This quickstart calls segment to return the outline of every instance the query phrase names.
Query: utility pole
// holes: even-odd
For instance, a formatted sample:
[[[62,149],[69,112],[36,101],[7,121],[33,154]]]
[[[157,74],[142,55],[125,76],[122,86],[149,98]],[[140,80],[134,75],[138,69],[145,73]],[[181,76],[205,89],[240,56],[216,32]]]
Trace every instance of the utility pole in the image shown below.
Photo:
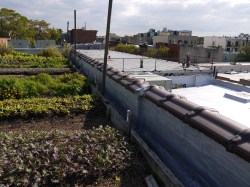
[[[74,38],[74,63],[76,63],[76,41],[77,37],[76,26],[76,10],[74,10],[74,31],[75,29]],[[73,32],[72,33],[73,35]]]
[[[66,39],[68,44],[69,42],[69,21],[67,21],[67,38]]]
[[[107,21],[106,33],[105,44],[104,62],[103,69],[102,86],[102,88],[101,92],[104,97],[105,94],[105,84],[106,76],[107,62],[108,50],[109,46],[109,42],[110,26],[111,19],[112,5],[112,1],[114,0],[109,0],[108,14]]]

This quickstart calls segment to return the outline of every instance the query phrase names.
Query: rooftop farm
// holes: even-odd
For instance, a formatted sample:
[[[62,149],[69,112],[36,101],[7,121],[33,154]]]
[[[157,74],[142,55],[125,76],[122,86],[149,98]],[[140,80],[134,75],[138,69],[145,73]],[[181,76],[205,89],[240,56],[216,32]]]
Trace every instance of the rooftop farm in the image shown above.
[[[74,72],[69,72],[57,75],[48,74],[52,68],[67,67],[67,59],[63,57],[34,56],[11,51],[11,54],[1,54],[0,59],[0,66],[2,71],[5,68],[19,69],[24,67],[28,69],[40,68],[44,69],[43,73],[29,76],[21,74],[17,75],[9,73],[0,76],[0,186],[104,186],[146,186],[144,182],[144,178],[150,171],[137,146],[133,143],[125,136],[113,128],[109,121],[105,117],[105,110],[99,98],[91,94],[89,87],[91,83],[84,76]]]

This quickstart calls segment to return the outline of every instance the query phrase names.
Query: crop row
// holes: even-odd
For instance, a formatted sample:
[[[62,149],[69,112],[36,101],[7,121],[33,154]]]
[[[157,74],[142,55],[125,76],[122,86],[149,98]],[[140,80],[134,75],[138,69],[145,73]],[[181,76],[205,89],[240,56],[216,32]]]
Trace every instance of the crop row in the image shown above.
[[[89,95],[85,95],[83,96],[77,96],[65,98],[37,98],[21,99],[19,100],[13,99],[2,101],[0,101],[0,119],[17,118],[40,117],[50,117],[55,115],[62,116],[68,115],[76,113],[85,112],[91,109],[94,104],[94,100],[93,96]]]
[[[72,73],[70,74],[60,75],[54,78],[50,75],[46,74],[41,74],[34,76],[18,78],[14,77],[0,77],[0,100],[9,99],[19,99],[23,98],[42,97],[63,97],[67,96],[80,95],[88,93],[88,88],[90,83],[83,75],[76,73]]]
[[[72,70],[69,68],[0,68],[0,75],[9,75],[13,76],[18,75],[37,75],[41,73],[46,73],[52,75],[60,75],[68,73],[72,73]]]
[[[80,184],[86,186],[99,178],[110,177],[115,178],[120,172],[126,168],[127,164],[131,157],[131,153],[135,148],[127,143],[127,140],[114,129],[110,127],[101,127],[89,131],[83,130],[74,132],[56,131],[29,131],[18,135],[14,133],[0,133],[0,185],[7,186],[64,186]]]
[[[26,55],[28,56],[20,55],[6,54],[2,56],[0,54],[0,67],[3,68],[47,68],[61,68],[68,67],[67,60],[66,58],[56,57],[46,57],[34,55]]]

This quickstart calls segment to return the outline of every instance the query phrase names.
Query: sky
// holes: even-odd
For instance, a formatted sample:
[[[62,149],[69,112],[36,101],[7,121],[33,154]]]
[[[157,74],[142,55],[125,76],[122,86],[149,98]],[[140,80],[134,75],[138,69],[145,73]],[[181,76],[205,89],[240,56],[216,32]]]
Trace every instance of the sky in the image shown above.
[[[194,36],[237,36],[241,33],[250,34],[250,0],[113,0],[111,23],[110,33],[115,33],[121,36],[147,32],[151,27],[157,31],[166,28],[172,30],[191,30]],[[0,0],[0,8],[6,8],[14,10],[32,20],[44,20],[49,23],[51,27],[59,28],[66,32],[67,28],[67,23],[69,20],[69,29],[74,29],[74,10],[76,10],[76,22],[77,28],[81,28],[85,26],[85,21],[87,29],[98,30],[97,36],[104,36],[106,32],[107,17],[109,0],[22,0]]]

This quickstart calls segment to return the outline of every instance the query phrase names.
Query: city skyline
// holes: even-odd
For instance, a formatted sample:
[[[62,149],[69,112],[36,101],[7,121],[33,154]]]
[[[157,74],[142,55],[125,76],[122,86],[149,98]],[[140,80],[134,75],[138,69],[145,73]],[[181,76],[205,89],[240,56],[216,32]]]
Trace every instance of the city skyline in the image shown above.
[[[121,1],[113,0],[113,4],[110,33],[115,33],[121,36],[126,35],[133,35],[139,33],[147,32],[151,28],[158,30],[165,28],[172,30],[191,30],[193,35],[202,36],[237,36],[241,33],[249,33],[250,27],[250,20],[249,16],[250,8],[250,0],[240,0],[236,1],[230,0],[218,0],[215,2],[211,0],[187,0],[183,2],[180,0],[171,0],[167,1],[161,0],[133,0]],[[81,28],[85,26],[85,21],[88,29],[98,30],[97,36],[105,35],[106,27],[108,5],[108,1],[87,0],[71,2],[64,0],[47,1],[49,0],[40,1],[28,0],[24,1],[12,0],[2,0],[0,8],[5,8],[12,9],[30,19],[37,20],[44,20],[52,25],[52,27],[59,28],[65,32],[67,28],[67,23],[69,20],[69,29],[73,29],[74,25],[74,10],[77,10],[77,28]]]

